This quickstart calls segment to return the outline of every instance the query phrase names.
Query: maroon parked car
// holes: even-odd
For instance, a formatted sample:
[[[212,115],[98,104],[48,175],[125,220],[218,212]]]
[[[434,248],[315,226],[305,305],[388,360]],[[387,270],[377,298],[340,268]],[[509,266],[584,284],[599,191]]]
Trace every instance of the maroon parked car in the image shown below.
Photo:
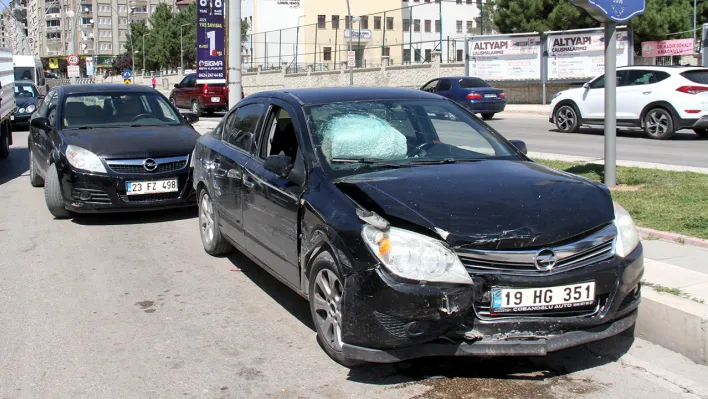
[[[175,84],[174,88],[169,97],[170,101],[178,108],[190,108],[192,112],[200,116],[204,114],[210,115],[216,112],[224,112],[228,110],[228,88],[225,83],[215,84],[196,84],[197,74],[193,73],[186,76],[179,84]]]

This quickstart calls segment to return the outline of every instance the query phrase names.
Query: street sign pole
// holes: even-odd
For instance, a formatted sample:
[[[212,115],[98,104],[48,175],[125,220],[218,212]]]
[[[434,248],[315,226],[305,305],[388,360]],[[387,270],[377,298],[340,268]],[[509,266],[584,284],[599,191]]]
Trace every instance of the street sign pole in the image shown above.
[[[230,1],[227,3],[228,11],[228,67],[228,81],[229,93],[228,91],[229,108],[234,107],[241,99],[242,88],[241,63],[241,1]]]
[[[616,70],[616,22],[609,21],[604,23],[605,61],[605,102],[604,149],[604,184],[609,187],[614,187],[616,184],[616,79],[617,75]]]
[[[347,0],[347,11],[349,22],[349,38],[348,53],[348,57],[352,50],[353,30],[353,21],[352,19],[350,7],[349,0]],[[350,65],[348,65],[349,68],[350,86],[353,86],[354,83],[353,78],[353,67]]]

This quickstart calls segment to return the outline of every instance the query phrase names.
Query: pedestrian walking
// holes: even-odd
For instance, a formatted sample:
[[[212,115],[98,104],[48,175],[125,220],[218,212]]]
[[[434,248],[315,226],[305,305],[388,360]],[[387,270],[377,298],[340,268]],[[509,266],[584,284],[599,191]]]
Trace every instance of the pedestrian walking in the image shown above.
[[[157,82],[156,77],[153,76],[152,79],[152,88],[154,89],[156,88],[156,84]]]

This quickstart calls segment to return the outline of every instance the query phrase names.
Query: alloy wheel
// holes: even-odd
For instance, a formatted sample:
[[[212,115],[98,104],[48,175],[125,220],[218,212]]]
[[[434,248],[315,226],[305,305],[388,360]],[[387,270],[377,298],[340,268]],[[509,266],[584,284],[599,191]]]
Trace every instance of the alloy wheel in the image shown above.
[[[192,112],[196,114],[198,114],[199,110],[198,104],[197,102],[193,102],[192,105]]]
[[[559,108],[556,114],[556,122],[558,128],[564,131],[568,131],[572,129],[575,125],[577,118],[575,111],[572,107],[566,105]]]
[[[334,272],[328,269],[321,269],[315,279],[315,288],[313,297],[314,303],[314,308],[316,316],[315,320],[326,344],[336,351],[342,351],[341,328],[341,303],[343,291],[343,286],[341,282]]]
[[[207,245],[211,244],[214,239],[215,228],[214,227],[214,216],[212,202],[208,194],[204,194],[201,201],[199,215],[200,231],[202,238]]]
[[[662,136],[668,132],[669,128],[669,119],[666,113],[658,111],[654,111],[649,114],[646,120],[647,128],[647,132],[655,136]]]

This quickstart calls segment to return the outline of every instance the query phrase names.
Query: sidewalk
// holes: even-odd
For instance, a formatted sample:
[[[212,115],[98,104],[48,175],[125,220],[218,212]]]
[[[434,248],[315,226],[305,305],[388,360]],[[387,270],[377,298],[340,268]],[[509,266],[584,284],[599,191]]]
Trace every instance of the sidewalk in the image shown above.
[[[507,104],[504,112],[511,113],[520,113],[527,114],[542,115],[547,117],[550,113],[550,105],[548,104],[544,105],[540,104]]]
[[[660,240],[643,240],[645,264],[644,284],[642,288],[642,303],[636,329],[637,336],[682,354],[698,364],[708,365],[708,248],[703,248]]]

